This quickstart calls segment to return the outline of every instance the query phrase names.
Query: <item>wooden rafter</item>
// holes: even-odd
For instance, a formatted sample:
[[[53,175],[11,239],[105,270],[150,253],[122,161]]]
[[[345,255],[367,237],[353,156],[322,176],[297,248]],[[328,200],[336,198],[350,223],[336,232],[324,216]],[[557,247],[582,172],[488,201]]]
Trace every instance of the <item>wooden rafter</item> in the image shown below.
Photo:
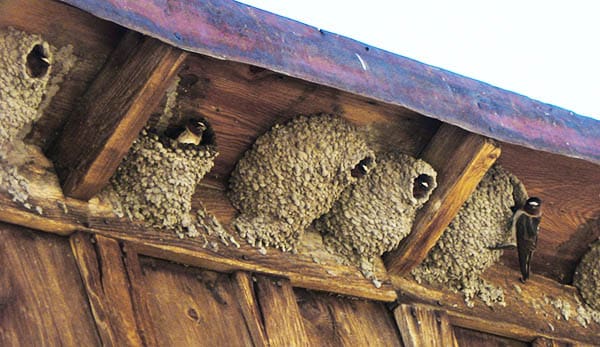
[[[124,37],[86,93],[80,105],[74,112],[50,152],[62,184],[65,195],[83,200],[88,200],[99,192],[108,181],[153,111],[158,105],[171,79],[175,74],[187,55],[184,51],[164,44],[159,41],[131,31]]]
[[[400,304],[393,312],[401,334],[404,346],[409,347],[429,346],[436,347],[457,347],[458,345],[453,329],[445,312],[441,310],[436,310],[419,305],[414,305]]]
[[[500,155],[500,148],[495,142],[478,135],[471,133],[445,123],[440,128],[420,157],[431,164],[438,173],[437,180],[438,186],[433,192],[428,202],[418,212],[411,232],[401,243],[398,249],[386,255],[385,261],[388,272],[399,275],[408,273],[423,260],[476,187],[487,171]]]
[[[520,273],[500,265],[487,269],[482,277],[491,285],[501,287],[504,292],[506,306],[495,305],[492,309],[477,299],[474,307],[467,307],[461,294],[430,286],[417,284],[414,280],[399,276],[392,276],[392,281],[399,294],[399,303],[420,303],[439,310],[445,310],[453,325],[506,337],[529,342],[539,337],[573,343],[577,342],[596,343],[600,340],[600,325],[593,322],[586,328],[578,322],[576,311],[580,305],[576,298],[577,292],[574,287],[559,284],[542,276],[534,275],[523,285],[519,280]],[[569,307],[565,316],[560,307]]]

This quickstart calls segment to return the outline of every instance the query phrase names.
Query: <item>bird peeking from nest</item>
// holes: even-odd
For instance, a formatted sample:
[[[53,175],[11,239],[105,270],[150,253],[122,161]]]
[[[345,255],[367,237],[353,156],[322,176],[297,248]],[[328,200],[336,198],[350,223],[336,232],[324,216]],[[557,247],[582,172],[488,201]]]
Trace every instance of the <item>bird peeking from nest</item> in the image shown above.
[[[169,129],[164,133],[168,136],[173,139],[177,142],[183,144],[189,144],[198,145],[202,142],[203,136],[205,132],[208,128],[204,120],[199,119],[195,118],[191,118],[186,121],[184,126],[180,126],[175,128]]]

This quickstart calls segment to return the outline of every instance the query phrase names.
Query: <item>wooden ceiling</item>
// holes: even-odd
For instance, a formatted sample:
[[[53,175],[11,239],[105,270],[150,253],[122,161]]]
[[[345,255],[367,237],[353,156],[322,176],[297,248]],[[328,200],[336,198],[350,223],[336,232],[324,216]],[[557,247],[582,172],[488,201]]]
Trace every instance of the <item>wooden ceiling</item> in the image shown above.
[[[173,75],[196,76],[197,80],[179,101],[182,108],[201,113],[209,120],[216,134],[219,153],[214,168],[204,180],[194,196],[194,205],[203,204],[226,225],[236,213],[224,195],[229,175],[237,161],[256,139],[275,124],[284,122],[299,114],[328,113],[338,114],[359,125],[370,127],[381,147],[392,147],[415,156],[423,156],[436,164],[445,183],[435,196],[447,209],[431,208],[423,212],[422,220],[436,221],[433,226],[423,222],[406,247],[387,257],[387,273],[406,273],[395,269],[410,266],[424,256],[462,203],[501,150],[498,162],[522,179],[530,195],[542,197],[545,207],[538,247],[532,264],[533,272],[546,278],[534,276],[533,282],[560,292],[559,283],[570,284],[577,263],[591,242],[600,236],[600,167],[590,162],[503,143],[496,144],[482,137],[448,125],[405,108],[384,103],[242,63],[216,59],[169,48],[155,40],[141,37],[115,24],[104,21],[64,4],[48,0],[0,0],[0,28],[10,26],[29,32],[42,34],[45,40],[57,47],[73,45],[77,63],[41,119],[35,125],[27,140],[55,158],[53,164],[39,153],[31,153],[37,160],[21,170],[31,179],[32,199],[46,211],[40,216],[19,206],[4,191],[0,191],[0,220],[65,235],[81,230],[119,239],[144,254],[220,271],[244,270],[268,273],[288,277],[295,286],[329,291],[389,301],[396,297],[395,290],[406,290],[405,295],[413,295],[416,291],[399,276],[388,277],[382,262],[376,271],[385,279],[383,289],[377,290],[354,269],[337,266],[335,259],[313,243],[307,244],[306,249],[330,261],[324,265],[315,264],[308,255],[287,255],[274,250],[262,257],[249,246],[212,252],[202,248],[194,240],[178,240],[175,236],[148,230],[115,217],[105,202],[92,199],[89,203],[62,196],[53,170],[58,170],[64,181],[81,162],[90,161],[85,169],[81,169],[68,191],[92,197],[106,182],[121,158],[102,160],[101,170],[94,163],[103,152],[101,145],[90,151],[76,135],[85,123],[93,129],[105,127],[107,122],[88,95],[106,97],[105,91],[113,83],[127,81],[123,66],[113,67],[109,80],[101,82],[109,74],[103,68],[111,55],[135,57],[136,52],[123,52],[122,43],[135,41],[134,47],[162,53],[162,64],[150,66],[139,83],[155,80],[164,82],[151,84],[154,91],[148,95],[136,94],[126,101],[142,104],[136,111],[113,114],[107,130],[97,134],[90,132],[84,140],[97,144],[110,143],[123,155],[145,121],[160,111],[162,95]],[[507,251],[495,271],[514,277],[518,267],[515,251]],[[568,335],[571,328],[567,323],[553,322],[557,330],[544,333]],[[64,156],[65,148],[81,149],[71,159]],[[61,200],[70,211],[67,215],[55,202]],[[440,293],[428,291],[422,297],[432,299]],[[103,107],[116,107],[109,97]],[[520,331],[515,336],[523,337],[532,332]],[[158,72],[161,66],[179,67]],[[124,126],[128,117],[137,124]],[[128,136],[117,136],[125,128]],[[491,274],[497,283],[502,276]],[[456,319],[466,321],[459,311]],[[327,275],[328,271],[337,272],[337,276]],[[398,263],[403,254],[411,254]],[[82,107],[93,111],[81,113]],[[576,331],[584,337],[588,332]],[[463,326],[473,327],[472,321]]]

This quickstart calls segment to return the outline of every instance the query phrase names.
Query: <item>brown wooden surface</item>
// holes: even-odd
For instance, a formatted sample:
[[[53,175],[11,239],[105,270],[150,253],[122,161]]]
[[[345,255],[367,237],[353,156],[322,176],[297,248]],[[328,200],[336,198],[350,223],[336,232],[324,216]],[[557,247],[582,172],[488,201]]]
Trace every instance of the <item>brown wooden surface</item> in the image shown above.
[[[256,281],[256,293],[259,305],[262,315],[265,329],[270,347],[289,346],[309,346],[309,341],[291,283],[287,279],[270,277],[261,275],[255,275]]]
[[[419,347],[423,346],[440,347],[458,346],[453,329],[445,312],[418,305],[414,305],[400,304],[394,311],[394,315],[400,331],[402,338],[405,347]]]
[[[175,264],[151,258],[141,257],[140,261],[142,272],[144,288],[147,292],[149,311],[152,323],[155,327],[157,341],[159,346],[191,346],[195,345],[212,346],[245,346],[252,345],[252,339],[248,331],[229,275]]]
[[[217,143],[220,154],[216,159],[214,168],[204,180],[204,184],[223,189],[227,186],[227,180],[236,162],[258,137],[276,124],[283,123],[300,114],[330,113],[341,115],[359,126],[369,126],[372,132],[375,145],[388,149],[395,148],[403,152],[415,155],[419,153],[429,140],[439,125],[438,121],[424,117],[402,108],[374,102],[367,99],[279,74],[274,72],[243,64],[218,60],[198,55],[191,55],[186,62],[180,74],[183,79],[197,78],[197,82],[180,94],[179,104],[183,112],[190,111],[199,112],[206,117],[215,130]]]
[[[531,262],[531,271],[548,277],[566,284],[571,283],[574,271],[579,261],[588,248],[589,244],[600,237],[600,166],[580,160],[562,157],[558,155],[536,151],[512,145],[503,144],[503,154],[498,162],[512,172],[524,183],[530,195],[540,197],[543,201],[543,217],[541,222],[537,248]],[[516,251],[505,252],[503,261],[514,270],[519,268]]]
[[[545,338],[536,338],[531,344],[532,347],[569,347],[577,345],[578,346],[584,346],[581,344],[573,344]]]
[[[137,326],[127,273],[123,262],[123,258],[120,246],[116,240],[100,236],[94,236],[82,233],[76,233],[70,237],[71,246],[85,287],[100,336],[104,345],[111,346],[141,345],[142,341]]]
[[[83,93],[104,64],[108,56],[113,50],[124,32],[123,28],[113,23],[102,20],[78,9],[57,1],[43,0],[1,0],[0,5],[0,28],[11,26],[20,30],[41,35],[44,40],[59,49],[71,45],[76,59],[75,64],[60,86],[43,115],[35,124],[29,136],[29,140],[45,149],[50,144]]]
[[[438,173],[437,180],[438,186],[433,192],[428,202],[417,212],[411,233],[401,242],[397,250],[391,252],[385,256],[386,267],[390,273],[401,275],[407,274],[424,259],[429,251],[435,244],[461,207],[477,186],[487,171],[500,155],[500,149],[494,142],[481,136],[473,134],[444,123],[440,128],[420,157],[429,162]]]
[[[101,344],[82,282],[70,249],[68,239],[52,235],[32,231],[19,227],[0,223],[0,346],[38,346],[57,345],[74,346],[79,345],[92,346]]]
[[[529,347],[529,343],[494,335],[480,332],[468,329],[458,327],[454,327],[454,333],[458,343],[458,346],[463,347],[479,346],[494,347]]]
[[[85,94],[79,106],[75,108],[51,152],[66,195],[83,200],[88,200],[99,192],[109,180],[150,116],[152,111],[156,107],[188,53],[164,44],[157,40],[130,31],[122,40]]]
[[[270,346],[265,331],[261,313],[256,298],[252,276],[250,273],[238,271],[232,274],[233,285],[238,302],[245,320],[246,326],[252,338],[253,343],[255,347]]]
[[[432,286],[420,285],[412,280],[397,276],[391,277],[398,292],[400,302],[411,303],[422,303],[440,310],[445,310],[448,314],[453,325],[524,341],[531,341],[538,337],[562,340],[569,342],[579,341],[593,344],[600,340],[600,325],[593,322],[585,329],[576,319],[576,311],[579,305],[575,299],[576,291],[574,287],[561,285],[554,281],[535,274],[523,285],[519,280],[520,272],[498,265],[488,269],[482,277],[492,285],[498,286],[503,289],[506,303],[505,307],[497,305],[490,309],[482,301],[476,300],[473,308],[467,307],[461,294],[452,292]],[[569,320],[565,320],[559,309],[551,302],[560,299],[571,307]]]
[[[294,289],[296,297],[307,335],[311,346],[347,346],[351,347],[358,346],[402,346],[401,339],[392,314],[383,303],[340,296],[322,292],[311,291],[302,289]]]

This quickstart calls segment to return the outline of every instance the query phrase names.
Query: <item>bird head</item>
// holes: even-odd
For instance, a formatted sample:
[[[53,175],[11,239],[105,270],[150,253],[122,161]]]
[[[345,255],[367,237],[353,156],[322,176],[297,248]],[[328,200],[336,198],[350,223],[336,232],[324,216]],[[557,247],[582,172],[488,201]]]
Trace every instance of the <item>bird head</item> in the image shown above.
[[[523,209],[528,213],[532,215],[537,215],[541,212],[541,208],[542,200],[536,197],[531,197],[526,201]]]
[[[413,196],[418,199],[424,198],[432,187],[433,179],[432,177],[426,174],[421,174],[414,180],[413,187]]]

